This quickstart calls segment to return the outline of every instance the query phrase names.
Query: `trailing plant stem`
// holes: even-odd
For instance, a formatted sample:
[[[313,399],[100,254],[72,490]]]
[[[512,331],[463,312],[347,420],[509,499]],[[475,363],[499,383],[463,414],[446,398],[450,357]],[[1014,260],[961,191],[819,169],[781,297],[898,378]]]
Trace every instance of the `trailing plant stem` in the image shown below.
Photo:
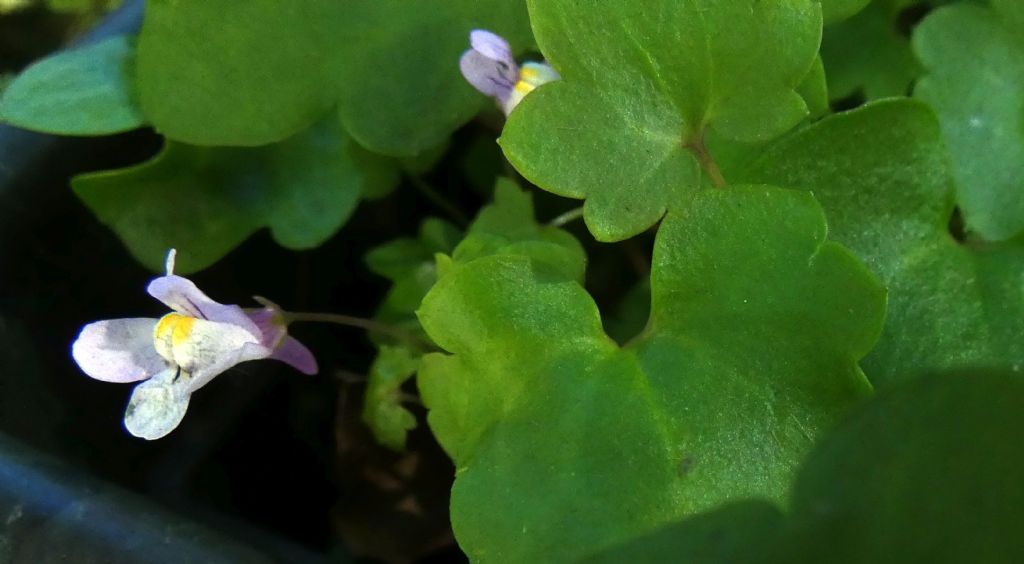
[[[300,322],[311,322],[330,323],[363,329],[369,332],[388,335],[404,342],[422,351],[431,351],[436,350],[435,346],[421,338],[401,328],[374,320],[340,314],[309,312],[282,312],[284,319],[287,323]]]

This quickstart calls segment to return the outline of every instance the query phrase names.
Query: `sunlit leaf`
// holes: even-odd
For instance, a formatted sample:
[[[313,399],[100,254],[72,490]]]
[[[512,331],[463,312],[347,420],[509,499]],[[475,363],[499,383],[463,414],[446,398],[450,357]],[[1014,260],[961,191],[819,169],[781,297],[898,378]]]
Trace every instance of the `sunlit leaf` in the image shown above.
[[[595,303],[577,282],[524,255],[493,255],[453,265],[424,300],[419,316],[431,338],[451,354],[426,356],[418,379],[433,431],[458,466],[452,501],[453,526],[461,546],[473,559],[485,561],[566,561],[651,531],[671,521],[747,495],[782,498],[794,468],[819,433],[870,389],[855,361],[869,350],[881,326],[885,293],[868,271],[842,247],[826,241],[822,210],[808,194],[765,187],[736,187],[699,193],[687,209],[669,214],[658,232],[652,276],[652,317],[646,333],[623,350],[605,335]]]
[[[651,227],[668,209],[682,205],[701,184],[700,162],[708,159],[702,140],[707,128],[726,138],[744,141],[763,141],[786,131],[808,115],[807,105],[796,89],[814,64],[821,33],[820,5],[810,0],[751,3],[745,0],[624,2],[602,5],[602,9],[568,0],[539,0],[530,3],[532,25],[541,51],[564,79],[545,85],[528,95],[511,115],[500,140],[507,157],[525,177],[547,191],[573,198],[585,198],[585,221],[598,240],[616,242]]]

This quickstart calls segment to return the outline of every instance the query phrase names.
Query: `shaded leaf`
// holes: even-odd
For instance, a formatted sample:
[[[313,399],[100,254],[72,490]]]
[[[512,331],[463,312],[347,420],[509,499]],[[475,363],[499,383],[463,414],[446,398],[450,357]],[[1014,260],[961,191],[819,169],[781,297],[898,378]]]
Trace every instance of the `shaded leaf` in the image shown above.
[[[169,141],[159,155],[147,163],[121,170],[82,175],[73,179],[73,189],[102,222],[113,229],[140,263],[159,272],[168,248],[178,248],[178,270],[184,274],[209,266],[261,227],[269,227],[278,242],[290,248],[301,249],[317,246],[336,232],[349,217],[363,193],[394,185],[398,177],[391,162],[363,151],[335,125],[324,122],[284,142],[256,149],[194,147]]]
[[[144,120],[136,104],[130,78],[135,55],[133,40],[126,36],[117,36],[73,50],[60,52],[37,62],[29,67],[4,89],[0,102],[0,119],[14,126],[48,133],[68,135],[103,135],[131,130],[143,126]]]
[[[143,109],[159,130],[173,139],[201,145],[256,145],[279,141],[309,126],[337,105],[345,128],[364,146],[381,153],[411,156],[442,144],[454,129],[470,119],[487,102],[460,77],[457,62],[472,28],[483,27],[506,36],[520,52],[532,43],[522,0],[430,0],[411,10],[407,2],[396,0],[313,0],[282,5],[274,0],[250,0],[241,5],[231,0],[154,0],[149,3],[139,42],[138,82]]]
[[[1024,449],[1016,438],[1024,420],[1024,382],[1015,375],[975,370],[969,373],[943,375],[902,382],[878,394],[827,435],[802,466],[790,501],[790,516],[783,518],[777,509],[762,501],[747,501],[702,514],[601,554],[594,562],[699,562],[705,564],[833,563],[954,564],[981,562],[996,564],[1021,562],[1024,552],[1018,540],[1024,532],[1024,490],[1019,479]]]
[[[416,418],[409,410],[402,406],[402,385],[414,375],[418,367],[421,354],[404,347],[385,346],[380,347],[379,352],[371,368],[363,407],[362,420],[371,429],[377,442],[397,451],[404,450],[407,432],[416,427]]]
[[[952,153],[958,200],[968,230],[989,241],[1006,240],[1024,232],[1024,58],[1024,31],[1020,2],[995,2],[995,9],[966,4],[944,7],[930,14],[915,31],[913,41],[915,50],[928,72],[915,87],[914,95],[930,104],[935,110]]]
[[[911,84],[922,72],[921,66],[912,53],[909,39],[900,33],[897,23],[902,9],[914,0],[874,0],[867,8],[849,20],[826,27],[823,34],[821,53],[827,72],[830,99],[839,100],[861,93],[869,100],[893,96],[904,96],[908,94]]]

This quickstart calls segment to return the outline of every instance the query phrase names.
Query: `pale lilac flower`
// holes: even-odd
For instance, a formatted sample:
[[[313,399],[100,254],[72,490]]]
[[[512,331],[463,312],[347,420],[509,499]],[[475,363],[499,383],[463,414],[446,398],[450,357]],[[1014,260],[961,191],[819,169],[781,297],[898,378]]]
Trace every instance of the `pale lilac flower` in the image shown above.
[[[471,49],[466,51],[460,59],[460,68],[463,75],[469,83],[482,93],[495,98],[507,116],[525,96],[539,86],[560,78],[559,73],[545,63],[528,62],[519,67],[513,57],[509,44],[504,38],[485,30],[473,30],[470,34]]]
[[[150,440],[162,437],[178,426],[186,411],[191,394],[231,367],[244,361],[269,358],[280,360],[307,374],[315,374],[318,368],[314,357],[306,347],[287,334],[280,310],[266,301],[261,309],[244,310],[238,306],[221,304],[210,299],[189,280],[173,274],[175,252],[171,249],[167,261],[167,274],[151,281],[147,289],[149,294],[174,310],[160,319],[136,318],[99,321],[84,326],[72,347],[72,357],[89,377],[108,382],[143,382],[135,387],[125,413],[125,426],[133,435]]]

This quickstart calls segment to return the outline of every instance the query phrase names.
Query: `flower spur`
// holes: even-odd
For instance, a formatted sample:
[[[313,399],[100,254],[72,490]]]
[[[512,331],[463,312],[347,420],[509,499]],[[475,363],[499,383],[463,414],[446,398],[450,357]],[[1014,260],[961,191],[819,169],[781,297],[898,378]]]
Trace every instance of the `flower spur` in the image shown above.
[[[191,394],[231,367],[245,361],[269,358],[280,360],[307,374],[317,373],[316,360],[306,347],[288,335],[281,311],[269,302],[262,300],[263,308],[247,311],[236,305],[221,304],[209,298],[189,280],[173,274],[175,254],[173,248],[168,255],[165,275],[152,280],[146,291],[173,310],[159,319],[135,318],[98,321],[84,326],[72,347],[72,356],[84,373],[98,380],[122,383],[144,381],[135,387],[125,413],[125,426],[131,434],[149,440],[163,437],[177,427],[186,412]]]

